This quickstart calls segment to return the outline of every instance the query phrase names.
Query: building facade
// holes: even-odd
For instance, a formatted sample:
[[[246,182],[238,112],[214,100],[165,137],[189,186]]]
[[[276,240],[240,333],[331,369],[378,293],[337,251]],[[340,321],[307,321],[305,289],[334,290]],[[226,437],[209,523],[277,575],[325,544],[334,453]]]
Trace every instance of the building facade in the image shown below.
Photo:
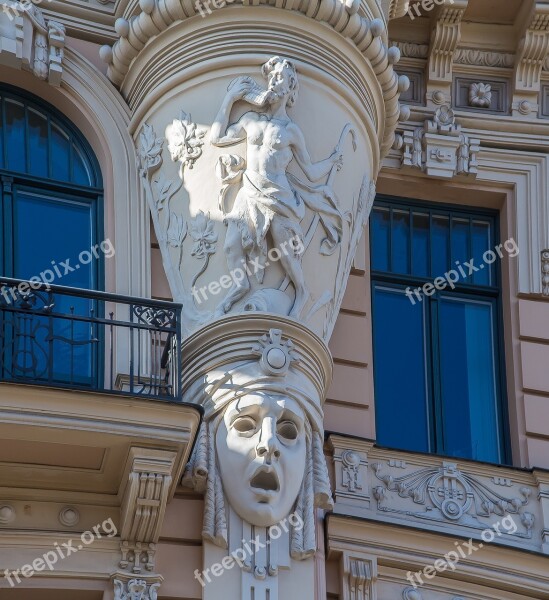
[[[549,598],[549,101],[549,4],[541,0],[275,0],[45,0],[41,2],[0,1],[0,600],[395,600],[508,600]]]

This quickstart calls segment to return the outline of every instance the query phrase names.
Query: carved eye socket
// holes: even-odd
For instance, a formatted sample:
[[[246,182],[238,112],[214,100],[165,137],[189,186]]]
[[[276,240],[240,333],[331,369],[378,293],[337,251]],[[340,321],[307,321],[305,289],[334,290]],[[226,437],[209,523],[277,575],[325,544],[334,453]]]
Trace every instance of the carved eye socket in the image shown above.
[[[277,432],[279,436],[285,439],[290,440],[296,440],[298,436],[298,428],[296,424],[291,421],[283,421],[278,424],[277,428]]]
[[[243,416],[245,417],[240,417],[235,420],[232,425],[235,430],[241,433],[250,433],[256,429],[256,424],[254,420],[250,417]]]

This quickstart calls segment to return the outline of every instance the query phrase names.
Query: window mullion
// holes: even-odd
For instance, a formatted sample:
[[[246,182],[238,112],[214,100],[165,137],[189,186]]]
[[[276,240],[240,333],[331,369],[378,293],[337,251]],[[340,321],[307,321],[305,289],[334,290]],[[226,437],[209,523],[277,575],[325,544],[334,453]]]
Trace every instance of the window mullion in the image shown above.
[[[443,407],[442,388],[440,359],[441,355],[440,350],[439,319],[439,304],[437,296],[433,295],[429,300],[427,304],[429,316],[431,351],[430,357],[432,401],[431,402],[431,428],[432,433],[431,438],[434,445],[433,451],[437,453],[444,453],[444,430]]]

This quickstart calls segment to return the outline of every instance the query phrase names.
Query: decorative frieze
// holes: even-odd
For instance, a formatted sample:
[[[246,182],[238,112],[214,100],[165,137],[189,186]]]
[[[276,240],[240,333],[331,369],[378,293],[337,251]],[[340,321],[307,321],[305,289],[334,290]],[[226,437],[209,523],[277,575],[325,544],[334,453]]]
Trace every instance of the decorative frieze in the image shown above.
[[[63,25],[51,20],[46,21],[40,9],[32,3],[23,3],[10,0],[0,0],[0,56],[0,65],[30,71],[40,79],[46,80],[54,86],[59,86],[62,78],[65,40],[65,29]]]
[[[403,167],[423,170],[428,176],[443,178],[450,178],[461,174],[477,176],[478,170],[477,155],[480,149],[480,139],[470,138],[461,131],[461,126],[457,124],[454,112],[446,104],[437,109],[432,119],[426,120],[423,127],[405,131],[397,137],[395,148],[402,150],[401,163]]]
[[[409,42],[397,41],[393,41],[391,45],[397,47],[401,53],[402,57],[406,58],[421,59],[427,59],[429,56],[429,44],[420,44]]]
[[[511,469],[493,468],[485,464],[442,460],[434,455],[420,455],[377,448],[369,441],[362,441],[333,435],[327,440],[331,449],[335,488],[335,513],[348,516],[441,532],[454,536],[478,539],[485,530],[494,527],[504,519],[513,519],[514,525],[493,540],[493,544],[501,544],[549,554],[549,479],[542,471],[534,475]],[[367,467],[361,467],[361,488],[351,492],[342,457],[348,455],[348,451],[361,456]]]
[[[485,67],[510,68],[514,67],[515,58],[514,54],[508,53],[502,53],[491,51],[485,51],[476,49],[464,48],[459,48],[455,51],[454,58],[454,64]]]

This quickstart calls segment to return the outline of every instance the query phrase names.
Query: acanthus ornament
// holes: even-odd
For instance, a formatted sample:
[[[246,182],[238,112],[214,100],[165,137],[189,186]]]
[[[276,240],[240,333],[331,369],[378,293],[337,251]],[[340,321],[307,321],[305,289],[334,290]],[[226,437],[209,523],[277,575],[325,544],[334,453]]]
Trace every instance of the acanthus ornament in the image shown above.
[[[532,492],[530,488],[524,486],[519,488],[520,497],[506,497],[491,489],[475,477],[461,471],[455,463],[445,461],[440,468],[428,467],[397,477],[383,471],[383,467],[379,462],[371,465],[376,477],[383,485],[374,487],[373,494],[380,512],[401,514],[417,518],[438,521],[448,521],[481,530],[486,528],[487,523],[479,520],[479,518],[487,519],[494,515],[502,517],[508,514],[519,515],[526,531],[522,532],[509,533],[510,536],[531,539],[534,522],[534,515],[522,510],[529,502]],[[421,512],[410,509],[390,508],[390,498],[393,491],[401,498],[410,498],[414,504],[426,506],[426,510]]]
[[[514,54],[503,53],[484,51],[475,49],[459,48],[455,51],[454,58],[454,63],[475,66],[491,67],[510,68],[514,67],[515,58]]]

